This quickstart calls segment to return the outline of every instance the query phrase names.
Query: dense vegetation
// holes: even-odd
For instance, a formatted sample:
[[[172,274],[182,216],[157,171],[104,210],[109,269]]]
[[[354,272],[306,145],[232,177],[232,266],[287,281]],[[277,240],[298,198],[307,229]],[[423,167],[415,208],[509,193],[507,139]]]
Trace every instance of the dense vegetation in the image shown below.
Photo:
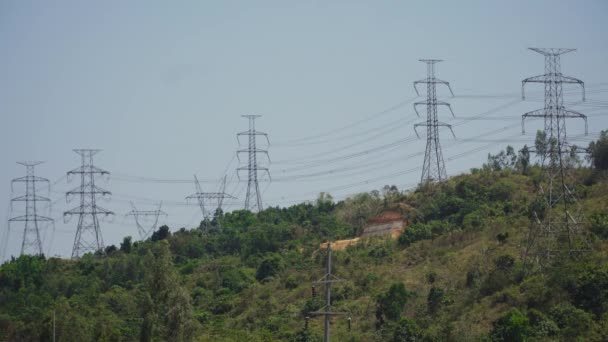
[[[349,332],[346,318],[336,317],[332,324],[332,338],[337,341],[597,341],[608,340],[608,180],[606,176],[608,138],[605,132],[600,140],[593,143],[590,167],[576,167],[574,174],[581,185],[577,190],[585,209],[592,251],[575,259],[563,258],[541,272],[524,272],[520,255],[530,223],[530,214],[541,169],[531,164],[526,150],[517,153],[511,148],[489,157],[486,165],[439,185],[426,185],[406,194],[391,186],[335,203],[329,195],[321,194],[316,202],[299,204],[286,208],[269,208],[256,215],[244,210],[217,214],[207,231],[197,228],[172,231],[164,225],[146,241],[133,241],[129,236],[118,246],[110,246],[96,255],[88,254],[77,261],[24,255],[0,266],[0,341],[50,341],[54,321],[58,341],[319,341],[322,335],[322,318],[310,318],[308,330],[304,330],[304,316],[323,306],[322,296],[311,296],[311,282],[324,275],[324,251],[318,248],[323,241],[353,237],[360,233],[362,222],[386,209],[400,210],[412,223],[398,240],[374,238],[334,254],[334,273],[348,281],[335,286],[332,297],[336,309],[352,314],[352,328]]]

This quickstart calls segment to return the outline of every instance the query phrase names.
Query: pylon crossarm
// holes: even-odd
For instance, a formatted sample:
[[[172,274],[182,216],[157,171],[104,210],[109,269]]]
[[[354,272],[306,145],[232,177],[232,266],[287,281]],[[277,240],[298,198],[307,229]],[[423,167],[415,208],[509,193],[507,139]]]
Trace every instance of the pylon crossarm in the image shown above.
[[[413,104],[413,107],[415,112],[418,117],[420,117],[420,115],[417,109],[417,106],[422,105],[426,106],[428,104],[425,102],[417,102]]]
[[[17,182],[49,182],[49,180],[45,178],[34,176],[24,176],[26,177],[22,177],[16,178],[11,181],[12,183]]]
[[[525,100],[525,84],[528,83],[545,83],[547,79],[548,75],[542,74],[544,75],[539,75],[527,78],[521,81],[522,83],[521,88],[522,100]]]
[[[559,80],[563,83],[573,84],[577,84],[581,86],[582,90],[582,101],[586,101],[586,96],[585,85],[583,81],[569,76],[566,76],[560,75]]]
[[[449,82],[440,79],[434,78],[433,78],[431,82],[432,83],[438,84],[442,84],[447,86],[452,96],[453,98],[454,96],[454,94],[451,87]]]
[[[443,101],[437,101],[437,105],[440,105],[447,106],[453,117],[455,117],[455,115],[452,109],[451,104],[448,103]]]
[[[90,165],[85,165],[72,170],[67,172],[67,175],[80,174],[96,174],[109,175],[109,172],[100,168]]]
[[[546,113],[545,109],[540,109],[529,112],[528,112],[522,115],[522,134],[525,134],[525,125],[524,123],[526,118],[544,118],[546,115]]]
[[[438,126],[441,126],[446,127],[450,130],[452,134],[454,139],[456,139],[455,133],[454,132],[452,128],[452,125],[446,123],[440,122],[438,122]]]
[[[567,53],[574,51],[576,51],[576,49],[572,48],[538,48],[532,47],[527,49],[534,51],[541,54],[546,56],[555,55],[559,55]]]
[[[418,97],[420,94],[417,88],[417,85],[421,83],[426,83],[427,81],[425,78],[424,80],[416,81],[415,81],[413,85],[416,93]]]
[[[585,135],[588,135],[588,126],[587,117],[586,115],[579,112],[573,110],[563,109],[560,112],[564,118],[579,118],[584,120],[585,124]]]
[[[8,220],[8,222],[20,222],[33,220],[42,221],[53,221],[53,219],[48,217],[37,215],[29,215],[31,216],[25,215],[20,216],[14,217]]]
[[[237,150],[237,157],[240,162],[240,154],[243,153],[262,153],[266,155],[269,161],[270,161],[269,155],[267,150],[255,149],[239,149],[241,150]]]
[[[418,127],[423,126],[427,126],[427,124],[425,123],[419,123],[414,125],[414,130],[417,136],[417,138],[420,138],[420,136],[417,130]]]
[[[267,133],[256,131],[245,131],[243,132],[237,133],[237,141],[240,145],[240,136],[247,135],[247,136],[254,135],[258,135],[263,136],[266,138],[268,146],[270,143],[269,138]]]
[[[111,192],[102,188],[96,186],[92,186],[92,190],[91,187],[90,183],[86,184],[85,183],[85,187],[79,186],[71,190],[66,192],[66,195],[87,194],[91,194],[100,195],[104,196],[111,195]]]
[[[25,195],[23,196],[19,196],[14,198],[13,197],[11,201],[50,201],[50,199],[46,197],[35,195]]]

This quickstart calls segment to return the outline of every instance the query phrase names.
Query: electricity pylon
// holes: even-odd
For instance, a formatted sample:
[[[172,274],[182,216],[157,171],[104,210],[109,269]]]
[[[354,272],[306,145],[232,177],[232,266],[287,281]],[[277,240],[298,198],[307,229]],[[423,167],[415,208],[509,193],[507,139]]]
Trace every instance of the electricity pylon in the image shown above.
[[[427,78],[414,82],[414,88],[418,96],[420,94],[416,86],[421,83],[426,84],[427,88],[426,93],[427,97],[426,101],[413,103],[414,109],[417,115],[420,116],[417,107],[420,105],[426,105],[427,114],[425,123],[419,123],[414,125],[414,129],[418,137],[420,137],[416,128],[420,126],[425,126],[427,131],[427,141],[421,179],[421,183],[447,180],[447,175],[441,147],[439,139],[439,127],[445,127],[449,128],[455,138],[451,125],[439,121],[437,114],[437,106],[447,106],[454,117],[454,114],[449,103],[437,100],[436,89],[436,84],[442,84],[447,86],[452,96],[454,95],[450,86],[449,82],[435,78],[435,64],[442,61],[434,59],[421,59],[420,61],[427,64]]]
[[[256,145],[256,136],[260,135],[265,137],[269,146],[268,134],[261,132],[255,130],[255,119],[262,116],[258,115],[243,115],[241,116],[249,119],[249,130],[237,134],[237,141],[240,143],[239,137],[244,135],[248,137],[248,149],[241,149],[237,151],[237,156],[243,153],[248,153],[248,162],[247,166],[237,168],[237,174],[240,180],[240,171],[247,170],[248,172],[248,180],[245,204],[244,208],[247,210],[260,212],[263,209],[261,196],[258,179],[258,170],[264,171],[267,173],[270,181],[270,173],[267,167],[258,166],[257,153],[265,154],[269,161],[270,161],[267,150],[258,149]]]
[[[570,163],[568,156],[574,152],[579,152],[575,146],[570,146],[567,141],[566,126],[566,119],[573,118],[583,119],[585,123],[585,134],[587,134],[587,115],[564,108],[562,88],[563,83],[580,85],[583,90],[583,102],[585,99],[584,82],[574,78],[562,75],[561,71],[560,56],[576,49],[548,48],[529,48],[531,50],[541,54],[545,57],[545,74],[528,78],[522,80],[522,98],[525,98],[524,88],[527,83],[543,83],[545,88],[544,103],[544,108],[523,114],[522,119],[522,131],[524,131],[524,121],[528,118],[544,118],[544,131],[546,145],[540,150],[534,150],[540,157],[543,175],[538,189],[538,205],[534,212],[534,224],[530,231],[524,256],[524,264],[535,263],[542,267],[556,257],[562,255],[574,256],[590,249],[582,228],[583,215],[575,194],[573,178],[569,174]]]
[[[162,200],[158,206],[158,210],[138,210],[131,201],[132,210],[124,216],[133,216],[138,229],[141,240],[147,239],[156,229],[160,216],[169,216],[165,212],[161,210],[162,206]],[[153,218],[153,222],[148,228],[144,227],[140,221],[140,217],[146,218],[151,217]]]
[[[69,201],[71,196],[78,195],[80,198],[80,205],[68,211],[64,212],[64,220],[74,215],[78,215],[79,219],[72,252],[72,258],[78,258],[88,252],[94,252],[104,249],[103,240],[99,224],[98,215],[103,215],[107,216],[115,214],[97,205],[97,200],[98,196],[106,196],[112,193],[95,185],[96,176],[106,176],[110,173],[93,165],[93,156],[101,150],[87,149],[76,149],[73,151],[81,156],[81,166],[66,173],[69,180],[73,175],[80,176],[80,185],[72,190],[66,193],[66,200]]]
[[[220,185],[220,188],[218,192],[203,192],[199,181],[196,175],[194,175],[194,179],[197,192],[185,198],[188,200],[191,199],[197,199],[201,211],[203,216],[203,223],[202,227],[204,231],[208,231],[210,227],[211,221],[215,213],[220,213],[222,208],[224,198],[236,199],[237,198],[229,194],[225,193],[226,179],[225,175]],[[216,208],[214,212],[209,212],[206,208],[205,202],[207,201],[208,206],[212,200],[216,200]],[[217,225],[218,229],[220,225],[218,220]]]
[[[44,216],[37,215],[37,202],[50,202],[49,198],[37,195],[36,183],[47,183],[47,187],[51,185],[48,179],[35,176],[34,167],[43,162],[19,162],[17,163],[26,167],[26,176],[13,179],[11,183],[11,190],[15,183],[25,183],[25,195],[16,197],[11,199],[11,209],[14,202],[25,202],[25,215],[13,217],[9,219],[9,231],[11,228],[11,223],[16,222],[24,222],[24,228],[20,254],[24,254],[43,255],[42,239],[41,239],[39,222],[49,222],[53,223],[54,219]]]
[[[351,321],[350,314],[347,312],[332,311],[331,298],[331,287],[332,283],[336,283],[345,282],[346,280],[339,278],[332,274],[331,259],[332,261],[331,248],[331,242],[328,242],[327,249],[326,270],[326,274],[320,279],[314,282],[313,281],[312,290],[313,296],[316,296],[316,284],[321,284],[325,286],[325,306],[317,311],[307,313],[310,315],[317,316],[324,316],[324,342],[330,342],[330,330],[331,316],[341,316],[348,315],[349,329]]]

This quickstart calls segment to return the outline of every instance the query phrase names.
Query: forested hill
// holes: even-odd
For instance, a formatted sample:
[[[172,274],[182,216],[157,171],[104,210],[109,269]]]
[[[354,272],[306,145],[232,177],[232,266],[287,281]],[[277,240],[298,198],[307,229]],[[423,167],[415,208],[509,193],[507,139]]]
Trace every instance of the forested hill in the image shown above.
[[[311,317],[306,331],[304,317],[323,306],[323,295],[311,295],[311,283],[324,275],[325,251],[318,248],[323,241],[356,237],[360,234],[361,223],[385,210],[399,210],[411,223],[397,240],[378,238],[362,239],[358,245],[333,253],[333,273],[347,281],[333,285],[333,309],[350,313],[353,322],[350,331],[346,317],[336,316],[331,323],[332,341],[608,341],[608,184],[606,156],[592,160],[591,166],[578,166],[573,172],[592,250],[575,258],[558,259],[540,273],[535,267],[524,273],[521,256],[531,221],[531,212],[541,171],[510,150],[489,157],[487,164],[464,175],[453,177],[443,184],[425,186],[406,194],[393,187],[358,195],[336,204],[328,194],[321,194],[315,203],[303,203],[286,208],[269,208],[256,215],[246,211],[218,213],[208,232],[196,228],[162,227],[146,241],[133,241],[129,236],[118,246],[108,246],[103,253],[85,255],[79,260],[22,256],[0,266],[0,341],[51,341],[54,330],[58,341],[320,341],[323,328],[322,317]]]

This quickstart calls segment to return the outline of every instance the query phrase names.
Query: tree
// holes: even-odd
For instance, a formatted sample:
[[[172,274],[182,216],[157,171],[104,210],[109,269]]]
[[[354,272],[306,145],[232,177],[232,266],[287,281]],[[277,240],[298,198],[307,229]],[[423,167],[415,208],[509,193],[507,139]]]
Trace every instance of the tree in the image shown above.
[[[256,278],[258,281],[262,281],[270,277],[277,275],[283,267],[283,261],[280,255],[276,254],[277,253],[272,253],[263,260],[259,266],[256,272]]]
[[[144,296],[144,305],[142,328],[142,341],[145,336],[161,335],[165,341],[189,341],[195,329],[189,293],[179,285],[179,279],[173,265],[168,241],[161,242],[153,246],[152,251],[148,251],[144,260],[149,269],[146,275],[146,286],[147,292]]]
[[[379,328],[382,324],[385,318],[392,321],[397,321],[401,318],[401,314],[405,305],[410,297],[412,296],[412,293],[408,291],[403,283],[393,283],[386,293],[380,294],[377,298],[377,327]]]
[[[158,241],[166,239],[171,235],[171,231],[170,233],[169,228],[167,225],[163,225],[156,231],[152,233],[151,240],[154,241]]]
[[[596,141],[590,143],[588,148],[589,152],[588,158],[595,169],[600,170],[608,170],[608,130],[603,130],[600,134],[600,138]]]
[[[127,236],[123,238],[123,242],[120,245],[120,250],[125,253],[130,253],[132,248],[132,238],[131,236]]]
[[[529,149],[527,145],[523,145],[525,146],[520,150],[518,154],[518,158],[516,168],[518,170],[523,174],[526,175],[529,173],[530,157],[530,153]]]
[[[522,312],[515,308],[513,308],[502,317],[493,323],[493,329],[490,336],[492,341],[503,342],[501,341],[510,342],[525,342],[530,334],[530,327],[528,318]]]
[[[499,171],[505,169],[513,170],[517,164],[517,154],[512,146],[508,145],[505,150],[501,151],[497,155],[488,154],[488,162],[486,166],[495,171]]]
[[[432,286],[427,297],[427,304],[429,312],[433,314],[437,312],[439,308],[442,304],[444,299],[444,291],[440,288]]]
[[[421,336],[421,332],[419,328],[415,322],[409,319],[402,319],[396,329],[393,338],[394,342],[412,342],[419,341]]]

